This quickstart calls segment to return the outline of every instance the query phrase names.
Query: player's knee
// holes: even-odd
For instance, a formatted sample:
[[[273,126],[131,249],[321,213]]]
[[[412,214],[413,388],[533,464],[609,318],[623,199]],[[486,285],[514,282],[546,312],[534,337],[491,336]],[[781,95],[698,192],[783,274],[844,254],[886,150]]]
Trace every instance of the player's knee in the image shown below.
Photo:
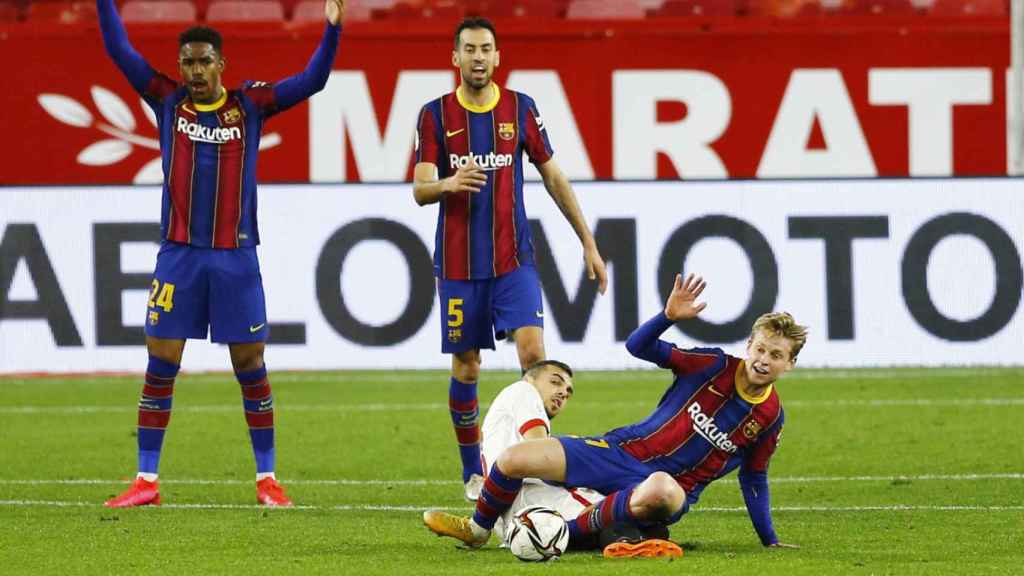
[[[514,445],[503,451],[495,463],[501,473],[507,476],[517,478],[522,478],[527,476],[529,472],[529,456],[528,451],[522,449],[522,445]]]
[[[264,363],[263,357],[264,347],[261,342],[257,344],[235,345],[230,346],[230,351],[232,366],[236,372],[247,372],[257,370],[263,367]]]
[[[182,340],[166,339],[147,336],[146,339],[147,351],[149,355],[160,359],[170,363],[180,365],[183,353],[185,342]]]
[[[475,350],[465,352],[453,355],[453,363],[452,368],[454,377],[461,382],[473,383],[478,381],[481,368],[481,358],[479,352]]]
[[[656,472],[647,478],[637,489],[634,493],[634,498],[631,502],[632,506],[639,509],[642,518],[654,520],[663,520],[669,518],[683,506],[686,497],[685,492],[679,484],[668,474],[664,472]]]

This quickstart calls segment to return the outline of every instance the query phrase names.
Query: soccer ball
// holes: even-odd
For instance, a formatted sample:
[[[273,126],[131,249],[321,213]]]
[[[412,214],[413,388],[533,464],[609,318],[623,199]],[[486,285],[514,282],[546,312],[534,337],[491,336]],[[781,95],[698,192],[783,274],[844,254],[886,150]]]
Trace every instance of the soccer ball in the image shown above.
[[[541,506],[532,506],[519,511],[511,520],[506,530],[506,543],[513,554],[522,561],[542,562],[557,558],[565,551],[569,540],[568,526],[563,518],[557,511]]]

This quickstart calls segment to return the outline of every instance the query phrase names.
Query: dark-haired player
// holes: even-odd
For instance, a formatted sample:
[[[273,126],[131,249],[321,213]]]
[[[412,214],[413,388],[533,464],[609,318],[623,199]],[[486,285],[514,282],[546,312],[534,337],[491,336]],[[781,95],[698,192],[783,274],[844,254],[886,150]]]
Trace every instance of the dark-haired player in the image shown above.
[[[482,348],[494,349],[494,340],[513,336],[522,369],[544,359],[542,294],[534,263],[532,241],[523,198],[523,153],[537,166],[546,188],[581,241],[587,274],[598,281],[600,293],[604,293],[607,281],[605,266],[570,184],[554,159],[543,121],[533,100],[528,95],[501,88],[491,80],[500,58],[493,24],[484,18],[468,18],[456,28],[452,64],[460,70],[461,83],[457,90],[425,104],[418,118],[414,194],[418,205],[439,204],[434,260],[439,292],[442,352],[453,356],[448,401],[460,451],[467,499],[476,500],[483,479],[480,460],[477,388]]]
[[[257,502],[270,506],[292,505],[275,477],[273,399],[263,358],[267,327],[264,296],[256,249],[259,240],[256,215],[256,162],[263,121],[319,92],[327,81],[336,52],[346,0],[325,0],[326,27],[321,42],[303,72],[275,83],[245,81],[235,90],[221,85],[226,64],[220,34],[211,28],[193,27],[179,35],[179,82],[152,69],[130,44],[113,0],[96,0],[105,47],[119,69],[157,115],[164,174],[161,222],[162,239],[150,292],[145,330],[149,360],[138,412],[138,477],[128,490],[104,503],[111,508],[160,503],[157,474],[164,433],[171,414],[173,387],[187,338],[206,339],[208,327],[212,341],[229,344],[231,361],[242,392],[244,409],[256,462]]]
[[[786,313],[764,314],[755,321],[748,341],[746,360],[731,356],[716,348],[679,349],[658,337],[677,321],[696,317],[706,306],[695,302],[705,287],[702,278],[690,276],[685,281],[678,275],[664,310],[641,326],[627,339],[627,349],[634,355],[673,371],[674,379],[649,417],[640,422],[612,430],[600,437],[584,438],[559,437],[523,442],[504,451],[491,468],[472,519],[437,511],[427,511],[428,524],[436,533],[459,539],[472,548],[485,544],[497,518],[507,510],[520,491],[525,478],[538,478],[571,486],[586,486],[606,494],[606,498],[569,521],[570,538],[583,538],[617,522],[672,524],[680,519],[698,499],[707,485],[739,467],[739,480],[745,503],[757,534],[765,546],[790,547],[779,542],[771,520],[767,468],[781,434],[784,416],[775,381],[793,367],[806,340],[807,330]],[[647,543],[622,543],[604,551],[606,556],[645,555]]]

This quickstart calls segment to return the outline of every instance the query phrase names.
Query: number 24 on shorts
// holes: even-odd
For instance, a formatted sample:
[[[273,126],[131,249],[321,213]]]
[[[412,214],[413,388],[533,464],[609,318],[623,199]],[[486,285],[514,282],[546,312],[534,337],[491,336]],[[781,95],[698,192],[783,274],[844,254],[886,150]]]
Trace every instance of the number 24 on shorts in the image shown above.
[[[166,312],[171,312],[173,308],[173,300],[175,285],[167,282],[161,283],[156,279],[153,279],[149,296],[148,303],[149,308],[161,307]]]

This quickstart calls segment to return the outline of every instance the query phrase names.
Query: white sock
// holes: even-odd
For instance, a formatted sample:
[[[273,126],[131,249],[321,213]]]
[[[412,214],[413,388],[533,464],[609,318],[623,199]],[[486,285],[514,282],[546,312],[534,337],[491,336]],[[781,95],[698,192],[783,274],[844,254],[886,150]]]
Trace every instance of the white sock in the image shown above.
[[[148,482],[156,482],[158,477],[158,473],[148,473],[140,472],[137,474],[137,478],[140,478]]]
[[[258,482],[266,478],[271,478],[276,480],[275,472],[266,472],[262,473],[256,473],[256,481]]]

